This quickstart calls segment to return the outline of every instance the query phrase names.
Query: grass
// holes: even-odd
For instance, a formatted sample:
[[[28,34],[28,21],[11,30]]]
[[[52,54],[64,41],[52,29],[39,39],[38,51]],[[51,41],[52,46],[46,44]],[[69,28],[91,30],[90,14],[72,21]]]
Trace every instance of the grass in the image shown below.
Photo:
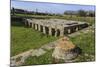
[[[19,22],[21,21],[17,21],[12,23],[11,32],[12,36],[11,37],[11,56],[13,56],[25,51],[30,50],[28,49],[38,48],[42,46],[42,45],[55,40],[58,38],[56,37],[48,36],[48,37],[45,35],[44,35],[41,33],[32,29],[33,28],[26,28],[22,25],[24,24]],[[82,34],[74,37],[70,37],[70,40],[76,45],[82,49],[82,53],[77,59],[79,60],[76,62],[81,62],[89,60],[92,61],[90,60],[94,58],[92,56],[91,58],[90,55],[96,56],[95,55],[95,37],[93,32],[88,32],[90,33],[80,33]],[[53,60],[52,57],[52,53],[53,51],[51,50],[49,51],[45,54],[39,57],[32,57],[32,56],[27,59],[24,65],[31,65],[46,64],[51,64]],[[94,18],[92,19],[91,17],[87,17],[85,20],[84,17],[75,17],[70,19],[70,18],[65,16],[61,18],[62,20],[62,18],[65,19],[73,20],[74,18],[74,20],[89,21],[90,24],[94,24]],[[53,18],[59,18],[58,16],[54,17],[56,16],[52,17]],[[83,54],[88,54],[89,56],[86,56]]]
[[[86,33],[81,33],[81,35],[74,37],[72,37],[70,38],[73,43],[82,49],[82,54],[78,57],[76,62],[82,62],[91,61],[95,61],[95,36],[93,32],[90,32]],[[84,55],[87,54],[87,56]]]
[[[53,41],[57,39],[56,37],[48,36],[44,35],[41,33],[32,29],[33,28],[26,28],[22,26],[12,26],[11,29],[11,56],[13,56],[25,51],[29,50],[30,49],[34,49],[38,48],[47,43]],[[15,22],[17,23],[19,22]],[[17,25],[19,24],[15,24]]]
[[[70,37],[70,41],[71,39],[73,43],[82,49],[82,54],[77,57],[75,62],[80,62],[93,61],[95,60],[95,39],[94,41],[95,37],[94,39],[94,33],[92,32],[88,32],[90,33],[80,33],[82,34],[75,37]],[[52,56],[53,50],[48,51],[46,54],[45,54],[39,57],[35,57],[37,56],[33,57],[32,56],[28,58],[27,58],[24,65],[35,65],[48,64],[54,64]],[[64,63],[64,61],[63,60],[59,60],[61,61],[57,63]],[[88,56],[85,56],[85,54],[88,54]]]
[[[45,64],[54,64],[54,59],[52,58],[52,54],[53,50],[49,50],[47,53],[39,57],[33,56],[35,57],[32,56],[26,59],[26,63],[25,61],[24,65],[38,65],[42,64],[40,65]],[[57,63],[63,63],[65,61],[61,60]]]
[[[48,51],[46,54],[45,54],[39,57],[33,56],[35,57],[30,56],[32,57],[27,58],[25,64],[23,65],[33,65],[46,64],[52,64],[53,59],[52,58],[52,54],[53,50]]]
[[[74,37],[72,37],[70,38],[72,42],[82,49],[83,51],[83,53],[94,54],[95,52],[95,37],[94,33],[90,32],[88,33],[82,33],[81,35]]]
[[[22,14],[15,14],[15,16],[22,17],[26,17],[24,16],[28,17],[32,17],[37,18],[48,19],[46,18],[50,19],[49,18],[57,19],[55,18],[61,19],[70,20],[79,21],[88,22],[90,26],[91,25],[95,23],[95,17],[82,17],[74,15],[70,16],[72,15],[56,15],[58,16],[55,15],[51,16],[47,15],[43,16],[44,15],[30,15],[26,14],[28,15]]]
[[[88,32],[90,33],[80,33],[82,34],[75,37],[70,37],[70,40],[76,45],[82,49],[82,54],[77,57],[75,62],[80,62],[93,61],[95,60],[95,42],[94,33],[92,32]],[[53,64],[53,60],[52,55],[53,50],[48,51],[46,54],[45,54],[39,57],[32,57],[32,56],[27,59],[25,63],[25,65],[33,65],[46,64]],[[64,63],[64,61],[62,60],[58,63]],[[85,54],[88,54],[88,56],[85,56]]]

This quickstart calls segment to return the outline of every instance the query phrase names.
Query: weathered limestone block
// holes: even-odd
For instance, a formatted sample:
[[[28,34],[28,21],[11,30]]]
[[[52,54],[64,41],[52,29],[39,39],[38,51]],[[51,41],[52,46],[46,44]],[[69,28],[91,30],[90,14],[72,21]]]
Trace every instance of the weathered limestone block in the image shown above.
[[[60,36],[63,36],[64,34],[64,30],[60,30]]]
[[[45,34],[46,33],[45,26],[43,26],[43,33]]]
[[[37,24],[35,24],[35,30],[37,30]]]
[[[72,33],[71,32],[71,29],[68,29],[68,34]]]
[[[49,50],[54,49],[55,43],[56,42],[52,42],[50,43],[49,43],[41,47],[41,48],[45,50]]]
[[[79,30],[77,26],[75,30],[76,31],[78,31]]]
[[[60,36],[64,36],[64,27],[61,25],[59,29],[60,29]]]
[[[31,50],[24,52],[15,56],[11,57],[11,67],[14,67],[22,65],[29,56],[31,56],[31,55],[34,50],[32,48]]]
[[[66,37],[62,37],[62,38],[58,40],[58,44],[56,45],[52,55],[53,58],[61,60],[70,60],[76,58],[79,53],[79,49],[77,49],[75,45],[69,40],[70,39]]]
[[[46,53],[46,51],[40,48],[41,49],[37,49],[32,52],[32,56],[37,56],[37,57],[42,55]]]
[[[49,35],[52,35],[52,30],[51,32],[52,28],[50,26],[49,29]]]
[[[10,66],[12,67],[16,66],[16,61],[13,59],[11,59],[11,60],[10,64],[11,62]]]
[[[32,23],[32,28],[34,28],[34,23]]]
[[[55,37],[57,37],[57,29],[55,29]]]

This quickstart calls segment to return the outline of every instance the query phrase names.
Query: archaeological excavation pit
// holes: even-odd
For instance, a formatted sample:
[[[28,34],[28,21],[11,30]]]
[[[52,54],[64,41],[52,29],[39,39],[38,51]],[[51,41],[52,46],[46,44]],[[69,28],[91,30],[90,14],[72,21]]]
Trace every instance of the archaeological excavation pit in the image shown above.
[[[69,20],[57,19],[25,19],[25,25],[29,27],[31,27],[35,30],[42,32],[45,34],[55,36],[62,36],[70,34],[82,29],[88,27],[88,24],[86,22],[74,21]]]

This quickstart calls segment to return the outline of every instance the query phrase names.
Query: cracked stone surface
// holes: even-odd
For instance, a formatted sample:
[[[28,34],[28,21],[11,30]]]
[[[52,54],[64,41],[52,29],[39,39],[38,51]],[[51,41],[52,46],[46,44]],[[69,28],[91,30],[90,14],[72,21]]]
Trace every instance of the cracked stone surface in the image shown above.
[[[15,56],[11,57],[11,67],[15,66],[19,66],[23,64],[28,57],[33,56],[37,56],[38,57],[44,54],[49,50],[53,49],[55,45],[57,42],[58,41],[53,41],[55,42],[51,42],[47,44],[46,44],[38,49],[32,49],[28,51],[21,53]],[[21,57],[21,58],[17,63],[16,60],[18,58]]]
[[[42,49],[49,50],[53,49],[55,47],[55,43],[53,42],[50,43],[41,47]]]
[[[59,39],[59,43],[55,46],[55,48],[52,54],[52,57],[56,59],[60,59],[59,60],[61,59],[66,60],[70,60],[76,57],[78,54],[79,53],[75,52],[76,46],[70,41],[68,37],[63,37]]]
[[[40,48],[41,49],[37,49],[32,52],[32,56],[37,56],[37,57],[42,55],[46,53],[46,51]]]

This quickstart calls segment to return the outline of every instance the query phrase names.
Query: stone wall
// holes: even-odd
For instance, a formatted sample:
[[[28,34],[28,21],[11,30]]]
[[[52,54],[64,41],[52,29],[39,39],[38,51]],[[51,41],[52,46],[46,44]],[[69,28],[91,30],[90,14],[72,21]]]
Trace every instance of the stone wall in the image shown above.
[[[88,27],[88,24],[84,22],[80,22],[76,21],[78,22],[74,21],[70,21],[59,19],[50,19],[46,20],[40,19],[25,19],[25,25],[29,27],[31,27],[35,30],[37,30],[44,33],[45,34],[51,35],[54,36],[63,36],[69,34],[70,34],[77,31],[82,29]]]

